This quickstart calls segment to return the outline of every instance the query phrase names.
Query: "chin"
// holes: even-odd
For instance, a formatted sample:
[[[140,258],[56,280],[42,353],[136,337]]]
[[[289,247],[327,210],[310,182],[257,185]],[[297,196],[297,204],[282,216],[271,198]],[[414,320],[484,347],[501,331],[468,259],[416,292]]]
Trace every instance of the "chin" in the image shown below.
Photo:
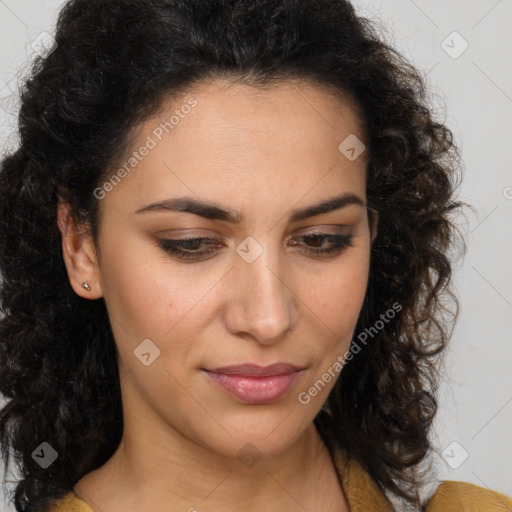
[[[231,422],[223,421],[222,427],[216,424],[216,428],[210,429],[208,439],[202,438],[209,449],[221,455],[232,458],[255,457],[270,457],[280,454],[292,445],[307,429],[309,425],[307,421],[303,423],[299,423],[293,413],[277,409],[271,414],[263,415],[257,411],[254,417],[248,418],[239,416]],[[211,436],[214,430],[218,435],[213,438]]]

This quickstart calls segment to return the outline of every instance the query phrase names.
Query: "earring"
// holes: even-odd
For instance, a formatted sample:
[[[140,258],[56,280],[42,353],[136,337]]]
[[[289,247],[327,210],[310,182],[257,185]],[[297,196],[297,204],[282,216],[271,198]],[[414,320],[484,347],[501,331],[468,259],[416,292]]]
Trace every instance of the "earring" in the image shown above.
[[[88,291],[91,291],[91,289],[88,283],[86,282],[88,281],[86,281],[82,283],[81,286]]]

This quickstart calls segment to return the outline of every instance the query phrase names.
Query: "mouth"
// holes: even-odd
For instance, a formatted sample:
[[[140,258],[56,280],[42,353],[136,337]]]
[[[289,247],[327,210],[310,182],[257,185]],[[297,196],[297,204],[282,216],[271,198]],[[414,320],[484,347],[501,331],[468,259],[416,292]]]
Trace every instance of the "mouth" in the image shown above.
[[[211,370],[203,369],[211,381],[227,393],[245,403],[254,404],[265,404],[275,402],[284,396],[291,388],[304,368],[285,363],[278,363],[265,367],[253,364],[247,364],[222,367]]]

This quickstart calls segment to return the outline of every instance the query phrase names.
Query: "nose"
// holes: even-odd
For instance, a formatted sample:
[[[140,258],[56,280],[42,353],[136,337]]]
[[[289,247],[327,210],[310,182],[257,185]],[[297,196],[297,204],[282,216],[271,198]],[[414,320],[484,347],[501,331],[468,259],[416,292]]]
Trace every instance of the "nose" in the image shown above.
[[[270,345],[280,342],[289,331],[294,329],[298,319],[297,303],[298,299],[294,293],[292,284],[288,282],[286,268],[277,255],[277,250],[270,253],[270,249],[265,247],[262,254],[254,261],[250,263],[241,258],[237,257],[231,275],[230,289],[233,291],[226,317],[228,329],[236,335],[250,337],[262,345]]]

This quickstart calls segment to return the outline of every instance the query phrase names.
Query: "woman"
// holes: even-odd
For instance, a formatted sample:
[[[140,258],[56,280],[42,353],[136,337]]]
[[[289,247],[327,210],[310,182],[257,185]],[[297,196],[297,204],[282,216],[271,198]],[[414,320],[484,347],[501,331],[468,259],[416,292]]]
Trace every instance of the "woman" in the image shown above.
[[[36,62],[33,75],[24,87],[20,115],[21,146],[3,161],[0,176],[2,301],[0,390],[8,400],[0,417],[0,431],[6,465],[11,451],[22,472],[13,500],[18,511],[227,511],[235,510],[393,511],[393,501],[417,510],[509,510],[512,503],[505,495],[460,482],[444,482],[426,502],[419,496],[427,474],[424,464],[432,448],[428,436],[436,410],[436,368],[451,327],[441,321],[447,297],[457,304],[449,287],[451,268],[447,255],[456,230],[448,218],[461,204],[453,199],[458,153],[448,128],[432,119],[419,74],[343,1],[72,0],[65,5],[58,19],[55,50]]]

